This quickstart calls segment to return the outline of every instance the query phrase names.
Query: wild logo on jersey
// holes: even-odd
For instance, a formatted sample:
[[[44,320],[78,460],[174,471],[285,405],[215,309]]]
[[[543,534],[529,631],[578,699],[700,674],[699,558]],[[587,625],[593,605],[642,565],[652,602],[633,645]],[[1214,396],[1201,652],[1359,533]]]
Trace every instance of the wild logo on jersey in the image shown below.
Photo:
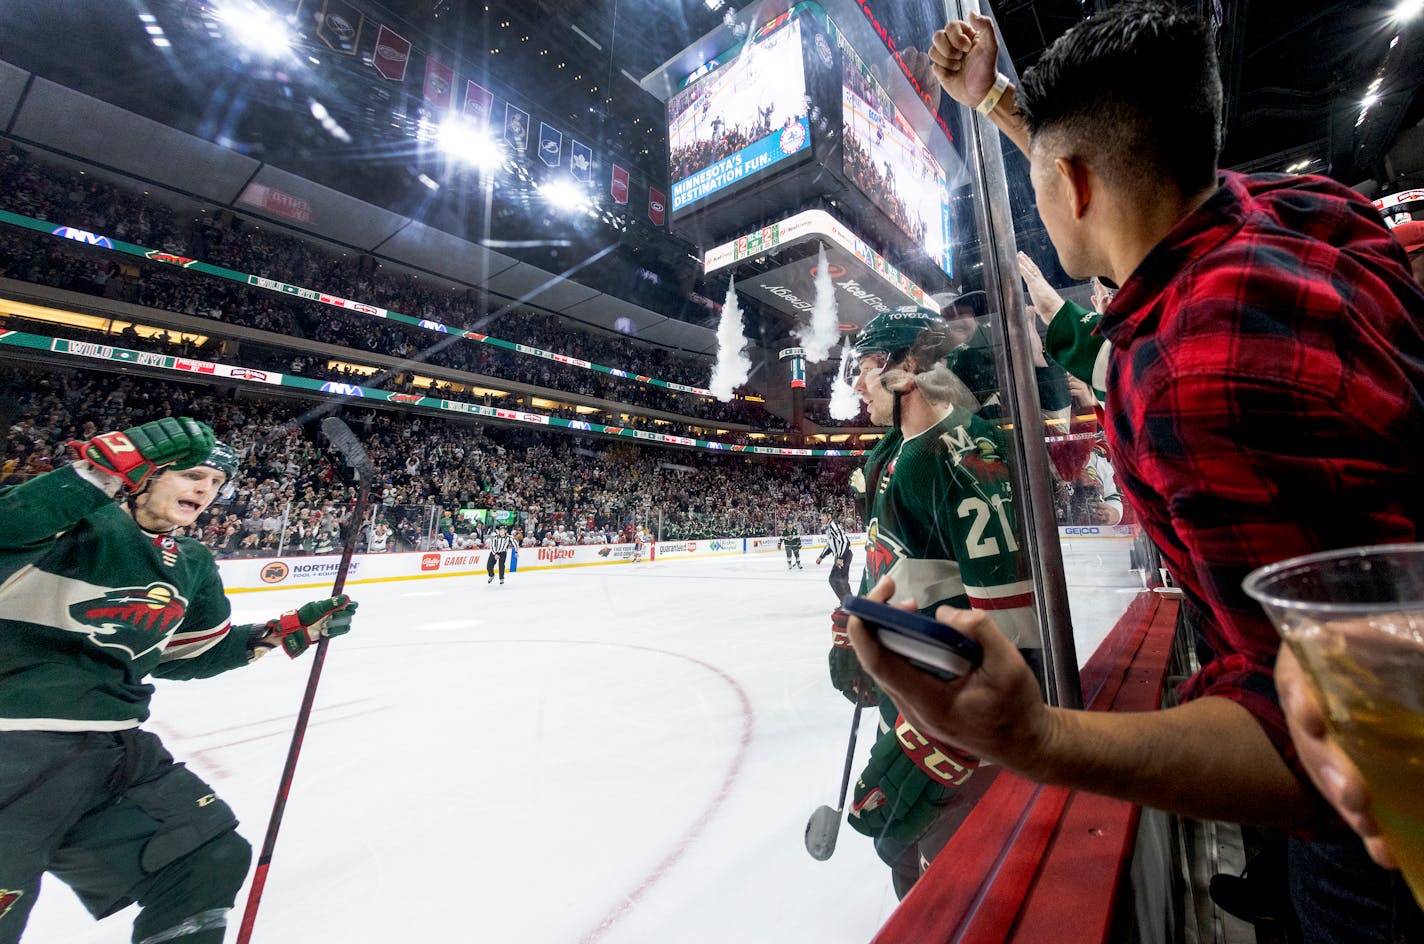
[[[2,918],[10,911],[12,907],[23,895],[23,891],[16,891],[0,888],[0,918]]]
[[[126,651],[132,659],[137,659],[163,644],[168,634],[182,622],[189,602],[170,584],[155,582],[141,588],[123,588],[112,590],[100,597],[73,604],[68,608],[71,619],[89,628],[88,635],[96,645]]]
[[[908,556],[906,548],[892,535],[881,527],[877,517],[869,523],[867,534],[865,567],[869,577],[868,585],[872,586],[892,570],[896,563]]]
[[[990,438],[983,436],[972,436],[968,430],[960,426],[951,431],[941,434],[940,438],[954,465],[967,465],[973,470],[983,470],[986,463],[1000,463],[1004,461],[997,444]]]

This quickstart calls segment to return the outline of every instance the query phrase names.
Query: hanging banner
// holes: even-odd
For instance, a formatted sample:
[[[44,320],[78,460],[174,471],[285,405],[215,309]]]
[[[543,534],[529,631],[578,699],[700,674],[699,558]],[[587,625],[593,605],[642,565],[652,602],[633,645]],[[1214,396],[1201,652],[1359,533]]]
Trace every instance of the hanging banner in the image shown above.
[[[627,204],[629,195],[629,173],[627,169],[614,162],[612,170],[611,193],[615,201],[620,204]]]
[[[489,90],[469,79],[467,83],[464,115],[482,129],[488,127],[491,116],[493,101],[493,93]]]
[[[528,113],[510,104],[506,104],[505,121],[505,139],[516,154],[524,154],[527,149],[530,117]]]
[[[591,179],[592,161],[592,152],[591,148],[574,139],[571,148],[571,173],[578,181],[587,182]]]
[[[404,79],[411,49],[411,43],[382,24],[378,33],[372,61],[375,69],[384,79],[400,82]]]
[[[562,140],[562,133],[541,122],[539,144],[539,155],[541,159],[547,166],[554,167],[559,166],[561,162]]]
[[[333,51],[346,55],[354,55],[357,51],[365,16],[344,0],[325,0],[318,16],[318,37]]]
[[[450,108],[453,95],[454,77],[454,67],[443,62],[432,56],[427,57],[423,93],[425,99],[434,109],[443,110]]]
[[[648,215],[651,221],[658,226],[662,226],[665,218],[666,204],[666,196],[663,190],[655,187],[649,187]]]

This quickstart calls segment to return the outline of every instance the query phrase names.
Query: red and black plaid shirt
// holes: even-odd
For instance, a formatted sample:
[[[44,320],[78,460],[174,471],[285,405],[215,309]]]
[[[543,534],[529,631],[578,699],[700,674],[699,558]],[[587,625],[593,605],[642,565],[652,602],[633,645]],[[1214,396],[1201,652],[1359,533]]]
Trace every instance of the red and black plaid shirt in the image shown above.
[[[1248,708],[1301,779],[1271,674],[1279,638],[1263,612],[1240,588],[1251,569],[1300,554],[1350,546],[1420,540],[1424,532],[1424,292],[1411,276],[1405,255],[1369,202],[1328,178],[1224,173],[1219,190],[1150,252],[1110,305],[1099,326],[1113,346],[1108,378],[1108,437],[1119,483],[1183,589],[1212,657],[1182,688],[1184,699],[1217,694]]]

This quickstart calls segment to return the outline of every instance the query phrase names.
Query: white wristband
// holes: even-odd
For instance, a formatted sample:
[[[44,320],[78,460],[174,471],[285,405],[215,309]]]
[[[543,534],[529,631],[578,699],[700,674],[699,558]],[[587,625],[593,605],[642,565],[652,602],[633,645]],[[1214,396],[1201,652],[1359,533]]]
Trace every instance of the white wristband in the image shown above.
[[[977,105],[975,110],[981,115],[988,117],[992,112],[1009,86],[1009,78],[1001,73],[996,73],[996,78],[994,84],[986,94],[982,101]]]

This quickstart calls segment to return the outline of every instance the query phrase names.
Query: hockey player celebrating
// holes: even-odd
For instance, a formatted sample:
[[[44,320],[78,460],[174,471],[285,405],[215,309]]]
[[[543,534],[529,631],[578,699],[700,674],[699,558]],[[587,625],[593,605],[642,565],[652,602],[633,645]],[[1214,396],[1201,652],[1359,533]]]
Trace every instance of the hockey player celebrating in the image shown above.
[[[943,604],[992,611],[997,624],[1021,646],[1037,646],[1032,587],[1020,557],[1013,519],[1010,474],[997,429],[968,410],[975,401],[945,363],[955,341],[947,323],[932,311],[909,306],[878,315],[854,338],[855,389],[868,408],[872,423],[890,428],[866,459],[862,478],[868,533],[862,595],[888,574],[896,581],[895,603],[911,599],[927,615]],[[849,821],[854,829],[873,838],[879,855],[891,867],[896,891],[902,898],[959,821],[945,814],[977,764],[977,759],[930,742],[902,718],[892,702],[878,693],[858,664],[848,638],[846,612],[835,609],[830,666],[833,684],[851,700],[880,706],[881,733],[856,786]]]
[[[784,547],[787,563],[787,569],[802,569],[800,558],[800,552],[802,540],[799,530],[792,519],[787,519],[778,542],[778,547]]]
[[[221,580],[210,552],[195,540],[170,534],[193,523],[237,473],[237,456],[198,421],[171,417],[70,445],[76,461],[0,492],[0,629],[6,641],[0,652],[0,944],[15,944],[20,938],[46,870],[70,886],[96,919],[138,902],[133,942],[221,944],[228,912],[244,880],[252,853],[231,810],[204,781],[170,756],[157,736],[141,729],[153,689],[143,678],[199,679],[243,666],[279,646],[295,657],[323,635],[346,633],[357,605],[343,596],[315,602],[263,624],[232,626]]]

